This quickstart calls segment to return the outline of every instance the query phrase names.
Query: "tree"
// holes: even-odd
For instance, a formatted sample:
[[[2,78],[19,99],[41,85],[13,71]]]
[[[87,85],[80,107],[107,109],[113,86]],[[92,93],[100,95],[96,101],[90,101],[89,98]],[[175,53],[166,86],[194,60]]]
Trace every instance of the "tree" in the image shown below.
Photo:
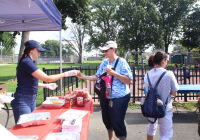
[[[75,22],[85,24],[87,21],[89,17],[86,13],[87,13],[89,9],[88,4],[89,6],[89,0],[53,0],[56,6],[61,13],[62,15],[62,29],[66,30],[67,28],[66,24],[65,24],[67,16],[68,17],[72,18],[72,21]],[[29,36],[30,32],[22,32],[22,36],[20,50],[18,60],[21,58],[24,48],[25,48],[24,44],[28,39],[29,41]],[[85,18],[82,18],[83,17]]]
[[[131,0],[133,1],[128,0],[124,0],[120,5],[116,15],[119,25],[120,23],[120,28],[118,38],[119,43],[120,47],[122,47],[126,50],[130,50],[141,51],[145,50],[148,45],[157,44],[161,43],[160,42],[160,35],[158,26],[159,22],[160,19],[155,7],[147,0]],[[136,59],[136,63],[138,59],[137,54]]]
[[[0,41],[2,44],[3,48],[8,49],[12,49],[16,44],[15,40],[15,36],[16,34],[15,33],[5,32],[0,32]]]
[[[55,40],[46,40],[44,44],[41,44],[41,46],[45,49],[47,50],[43,53],[41,53],[41,56],[50,57],[55,57],[60,55],[60,45],[59,41]],[[63,45],[62,43],[62,56],[65,57],[71,55],[72,55],[75,53],[68,48],[70,47],[72,47],[66,44],[67,45]]]
[[[60,12],[61,12],[62,16],[62,29],[66,30],[67,28],[66,23],[65,25],[66,21],[66,18],[69,17],[71,18],[73,23],[76,23],[84,25],[87,24],[87,23],[89,19],[90,18],[88,13],[89,11],[89,6],[90,0],[53,0],[54,2],[54,3]]]
[[[82,57],[84,45],[84,40],[86,36],[85,32],[86,26],[79,24],[74,24],[76,23],[72,24],[69,27],[69,31],[70,29],[71,33],[68,37],[70,38],[64,38],[63,41],[65,41],[70,45],[72,50],[77,53],[77,54],[79,58],[78,63],[82,63]]]
[[[175,36],[179,37],[181,22],[182,18],[186,16],[188,13],[191,7],[197,0],[150,0],[155,6],[158,12],[159,12],[160,18],[159,28],[160,32],[162,32],[161,36],[164,43],[165,51],[166,52],[168,52],[168,48],[171,43],[173,43],[174,39]]]
[[[108,0],[110,1],[104,0],[94,0],[91,4],[91,20],[88,27],[87,28],[87,32],[90,37],[89,41],[86,45],[86,51],[90,51],[93,49],[97,49],[105,43],[106,41],[113,40],[115,41],[117,37],[119,27],[114,17],[115,17],[117,7],[120,0]]]
[[[12,56],[14,52],[13,49],[9,49],[3,48],[2,51],[2,55],[7,55]]]
[[[194,8],[194,9],[190,15],[189,14],[185,20],[183,20],[183,35],[180,41],[181,44],[185,47],[186,47],[189,52],[194,48],[200,48],[200,12],[199,7],[198,7]]]

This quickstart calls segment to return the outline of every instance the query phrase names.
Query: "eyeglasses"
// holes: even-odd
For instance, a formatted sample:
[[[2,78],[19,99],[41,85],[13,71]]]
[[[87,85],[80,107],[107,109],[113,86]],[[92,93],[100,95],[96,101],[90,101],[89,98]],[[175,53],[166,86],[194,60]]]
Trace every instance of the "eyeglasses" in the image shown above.
[[[106,50],[101,51],[104,53],[109,51],[108,50],[112,49],[114,48],[110,48]]]

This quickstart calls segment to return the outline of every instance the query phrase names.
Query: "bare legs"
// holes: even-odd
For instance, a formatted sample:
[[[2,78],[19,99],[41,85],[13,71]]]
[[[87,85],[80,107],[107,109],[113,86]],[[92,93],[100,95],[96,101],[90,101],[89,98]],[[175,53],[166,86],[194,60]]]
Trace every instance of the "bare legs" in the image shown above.
[[[108,131],[109,140],[114,140],[114,131]]]
[[[114,131],[108,131],[109,140],[114,140]],[[126,138],[120,138],[120,140],[126,140]]]
[[[153,140],[153,136],[151,136],[147,134],[147,140]]]

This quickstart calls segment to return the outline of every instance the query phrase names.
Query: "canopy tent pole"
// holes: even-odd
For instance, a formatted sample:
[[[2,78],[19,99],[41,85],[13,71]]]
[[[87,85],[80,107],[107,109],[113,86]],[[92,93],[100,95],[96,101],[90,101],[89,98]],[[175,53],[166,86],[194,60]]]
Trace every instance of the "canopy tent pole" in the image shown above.
[[[62,48],[61,35],[61,29],[60,31],[60,73],[62,73]],[[60,95],[63,96],[62,93],[62,77],[60,80]]]

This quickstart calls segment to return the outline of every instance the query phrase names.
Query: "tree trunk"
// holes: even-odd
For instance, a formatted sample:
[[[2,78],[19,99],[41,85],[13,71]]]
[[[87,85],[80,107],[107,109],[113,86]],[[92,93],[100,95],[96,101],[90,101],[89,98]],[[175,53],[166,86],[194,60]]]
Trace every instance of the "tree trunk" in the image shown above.
[[[30,31],[23,31],[22,34],[21,42],[19,54],[18,59],[18,64],[19,62],[19,61],[23,54],[23,52],[25,48],[25,47],[24,43],[29,40]]]
[[[165,53],[168,53],[168,49],[169,45],[167,44],[165,44]]]
[[[80,45],[79,54],[79,59],[78,63],[81,63],[82,65],[82,45]]]

